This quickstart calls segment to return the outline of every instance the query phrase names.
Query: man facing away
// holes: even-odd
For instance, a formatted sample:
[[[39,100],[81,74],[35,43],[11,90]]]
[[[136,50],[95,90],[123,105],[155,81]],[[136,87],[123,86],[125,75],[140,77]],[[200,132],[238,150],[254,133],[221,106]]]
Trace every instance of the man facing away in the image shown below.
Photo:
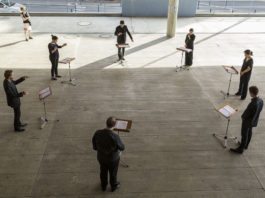
[[[4,89],[6,94],[7,102],[8,106],[10,106],[14,111],[14,126],[15,132],[22,132],[26,130],[22,128],[28,124],[26,123],[21,123],[20,119],[21,115],[21,114],[20,105],[21,107],[20,97],[24,97],[22,96],[27,95],[27,91],[19,92],[17,91],[16,85],[22,82],[29,77],[27,76],[22,77],[17,80],[13,80],[14,78],[14,74],[12,70],[6,70],[4,74],[5,79],[3,82]]]
[[[106,122],[106,128],[101,130],[96,131],[96,132],[93,137],[92,141],[93,145],[93,149],[97,151],[97,155],[98,161],[100,165],[100,172],[101,186],[103,191],[106,191],[106,188],[108,184],[108,172],[110,176],[110,178],[111,191],[113,192],[119,188],[120,188],[120,184],[117,180],[117,175],[120,158],[120,151],[123,151],[125,148],[119,136],[113,131],[115,127],[116,123],[116,118],[112,117],[109,117]]]
[[[252,99],[246,110],[244,112],[241,117],[242,117],[242,122],[241,137],[242,135],[240,146],[236,149],[230,149],[230,151],[237,153],[242,154],[245,149],[248,149],[249,144],[252,137],[252,129],[253,127],[257,127],[259,119],[260,114],[263,108],[263,100],[260,98],[258,96],[259,89],[255,86],[253,86],[249,88],[249,92]]]
[[[116,27],[115,36],[117,36],[117,43],[120,44],[125,44],[126,42],[126,38],[127,32],[132,42],[134,42],[133,38],[126,25],[125,24],[125,23],[122,19],[120,22],[120,25]],[[118,48],[118,57],[119,57],[118,61],[125,60],[124,57],[125,52],[125,48]]]

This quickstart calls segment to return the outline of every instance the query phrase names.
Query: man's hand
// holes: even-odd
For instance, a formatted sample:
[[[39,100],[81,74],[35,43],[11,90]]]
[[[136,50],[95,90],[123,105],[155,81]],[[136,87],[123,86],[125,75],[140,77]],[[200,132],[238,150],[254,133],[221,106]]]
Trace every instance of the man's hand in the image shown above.
[[[240,72],[241,77],[244,73],[245,72],[240,71]]]
[[[67,43],[64,43],[62,46],[65,47],[63,46],[67,46]]]
[[[21,92],[24,94],[22,95],[28,95],[28,92],[26,91]]]
[[[124,33],[119,32],[121,33],[118,33],[118,36],[120,36]]]
[[[23,76],[24,80],[25,79],[29,78],[29,76]]]

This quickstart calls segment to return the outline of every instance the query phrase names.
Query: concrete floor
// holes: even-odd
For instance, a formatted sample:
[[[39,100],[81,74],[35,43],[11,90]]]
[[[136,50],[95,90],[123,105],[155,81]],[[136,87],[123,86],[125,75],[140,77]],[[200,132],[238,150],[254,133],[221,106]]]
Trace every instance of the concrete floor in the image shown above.
[[[106,52],[102,52],[101,48],[94,47],[95,54],[100,54],[97,59],[89,60],[93,54],[83,52],[82,61],[87,57],[88,64],[76,66],[73,74],[77,79],[77,86],[73,87],[49,80],[49,63],[45,64],[46,54],[41,53],[46,49],[45,35],[38,34],[34,40],[28,44],[21,42],[17,50],[13,45],[3,46],[19,34],[1,34],[5,39],[0,41],[2,57],[7,57],[5,61],[1,60],[0,74],[8,67],[15,69],[16,76],[27,75],[32,77],[18,86],[19,90],[28,90],[30,94],[22,99],[22,119],[30,123],[25,133],[17,134],[12,131],[13,110],[6,106],[5,94],[0,95],[0,198],[12,197],[19,198],[31,197],[38,198],[83,198],[87,197],[150,198],[175,198],[233,198],[237,197],[250,198],[264,198],[265,176],[265,140],[264,129],[265,111],[262,112],[259,127],[254,129],[254,136],[249,149],[242,155],[235,155],[222,148],[219,142],[213,138],[212,133],[225,133],[226,121],[214,109],[228,102],[239,108],[240,112],[232,118],[230,135],[240,136],[240,116],[250,100],[249,96],[244,103],[234,96],[224,100],[219,90],[227,88],[229,77],[220,66],[223,62],[219,56],[213,57],[208,53],[197,50],[194,67],[189,71],[176,73],[174,67],[179,61],[179,53],[170,63],[165,55],[175,53],[173,43],[185,35],[180,35],[175,39],[151,43],[162,35],[135,35],[139,42],[132,48],[127,57],[128,61],[124,68],[114,64],[115,52],[107,48]],[[105,119],[110,115],[133,120],[132,133],[122,133],[121,137],[127,147],[121,159],[130,164],[129,168],[119,167],[119,179],[123,187],[115,193],[101,192],[99,186],[99,168],[96,159],[96,153],[92,150],[91,139],[96,129],[104,127]],[[218,42],[227,46],[230,40],[231,49],[227,51],[215,47],[217,40],[210,33],[207,40],[197,44],[196,49],[214,49],[213,54],[221,50],[228,62],[242,64],[242,50],[236,50],[250,46],[255,49],[256,54],[261,54],[260,44],[255,40],[260,34],[247,35],[243,43],[240,34],[227,35],[221,32]],[[43,113],[42,103],[38,100],[37,91],[50,85],[52,86],[53,94],[47,101],[49,123],[45,129],[39,130],[39,118]],[[261,97],[265,98],[264,76],[265,72],[262,56],[255,56],[255,63],[260,62],[259,67],[255,67],[250,85],[258,85],[261,90]],[[137,67],[143,63],[156,60],[154,50],[158,57],[165,57],[165,61],[151,67]],[[85,35],[82,42],[95,41],[90,45],[103,41],[95,35]],[[234,77],[232,82],[231,93],[235,92],[238,86],[238,77]],[[61,52],[62,56],[70,54],[69,46]],[[73,38],[79,35],[65,34],[62,39]],[[60,69],[61,74],[67,79],[67,70]],[[198,40],[203,39],[205,35],[199,34]],[[234,143],[230,142],[228,147],[236,147]],[[87,52],[91,51],[92,46],[87,46]],[[39,68],[38,59],[44,65]],[[209,55],[214,61],[209,63]],[[37,42],[42,40],[41,45],[37,46]],[[77,54],[82,54],[79,48]],[[2,93],[4,88],[0,87]],[[34,55],[30,52],[35,51]]]

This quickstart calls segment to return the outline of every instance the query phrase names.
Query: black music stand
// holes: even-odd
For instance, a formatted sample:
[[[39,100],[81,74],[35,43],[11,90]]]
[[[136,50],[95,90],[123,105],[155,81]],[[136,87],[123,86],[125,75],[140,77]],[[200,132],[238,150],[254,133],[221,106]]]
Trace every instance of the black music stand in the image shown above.
[[[232,80],[232,76],[234,75],[238,75],[239,72],[232,66],[223,66],[223,68],[224,68],[226,72],[230,74],[230,77],[228,87],[227,93],[226,94],[223,90],[219,91],[224,95],[224,99],[225,99],[230,96],[230,89]]]
[[[124,132],[129,133],[131,129],[132,125],[132,120],[116,119],[116,124],[114,130],[115,131],[117,131],[119,136],[120,136],[120,132]],[[122,166],[126,167],[124,168],[129,168],[129,165],[125,162],[122,160],[120,160]],[[121,156],[121,153],[120,154]]]
[[[66,64],[70,65],[69,66],[69,71],[68,69],[69,73],[69,80],[67,81],[61,81],[61,83],[65,84],[63,83],[69,84],[73,86],[77,86],[76,85],[73,81],[76,79],[72,79],[71,68],[71,63],[74,59],[75,61],[75,58],[71,58],[67,57],[67,58],[62,59],[64,60],[59,61],[59,63]]]
[[[39,99],[43,102],[44,110],[44,117],[41,117],[40,119],[42,122],[40,128],[41,129],[43,129],[46,125],[48,122],[47,115],[46,106],[45,99],[50,96],[52,95],[51,87],[47,87],[49,88],[46,88],[40,91],[39,94]]]
[[[181,52],[182,52],[180,66],[177,65],[176,68],[177,68],[176,72],[184,70],[189,70],[189,67],[184,65],[183,61],[184,57],[184,53],[188,53],[192,52],[192,49],[187,48],[183,47],[180,47],[176,49]]]
[[[225,135],[219,135],[214,133],[213,136],[217,138],[218,140],[223,141],[223,147],[226,148],[227,148],[228,139],[229,140],[234,140],[237,144],[238,142],[237,137],[230,137],[228,136],[229,128],[231,117],[237,113],[238,111],[238,109],[229,104],[226,104],[216,109],[219,113],[227,119],[227,125]]]

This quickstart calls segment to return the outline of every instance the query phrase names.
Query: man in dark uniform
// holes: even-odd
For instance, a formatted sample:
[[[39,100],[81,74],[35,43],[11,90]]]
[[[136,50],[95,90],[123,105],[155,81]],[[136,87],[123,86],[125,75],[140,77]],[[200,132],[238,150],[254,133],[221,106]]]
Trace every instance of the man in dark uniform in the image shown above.
[[[21,127],[24,127],[28,124],[24,123],[21,123],[20,119],[21,115],[20,106],[21,106],[20,97],[22,97],[28,93],[25,91],[19,93],[17,90],[16,85],[24,81],[28,76],[21,77],[21,78],[15,81],[14,79],[13,81],[14,75],[14,74],[12,70],[6,70],[4,74],[5,79],[3,82],[3,84],[6,95],[8,106],[12,107],[14,110],[14,128],[16,132],[22,132],[26,130]]]
[[[194,34],[194,29],[191,28],[189,31],[189,32],[186,37],[185,42],[185,47],[189,49],[193,49],[191,50],[193,51],[188,53],[187,51],[185,54],[185,66],[192,66],[193,62],[193,54],[195,37],[197,37]]]
[[[105,191],[108,184],[108,171],[110,176],[111,191],[113,192],[119,188],[120,188],[120,184],[117,180],[117,175],[120,158],[120,151],[123,151],[125,148],[119,136],[115,133],[113,131],[116,124],[116,119],[112,117],[111,117],[107,119],[106,124],[108,126],[104,129],[96,131],[96,132],[93,137],[92,141],[93,145],[93,149],[97,151],[97,156],[100,166],[100,172],[101,186],[103,191]]]
[[[133,38],[131,34],[128,29],[123,20],[122,21],[121,19],[120,24],[117,28],[116,26],[115,36],[117,36],[117,43],[120,44],[125,44],[126,42],[126,38],[127,32],[132,42],[134,42]],[[119,57],[118,61],[125,60],[124,57],[125,52],[125,48],[118,48],[118,57]]]
[[[257,87],[255,86],[253,86],[249,88],[249,91],[252,98],[251,102],[248,106],[247,108],[242,115],[242,122],[241,137],[242,135],[240,146],[236,149],[230,149],[230,151],[237,153],[242,154],[244,150],[248,148],[252,135],[252,127],[257,127],[259,119],[260,114],[263,108],[263,100],[257,96],[259,91]]]

